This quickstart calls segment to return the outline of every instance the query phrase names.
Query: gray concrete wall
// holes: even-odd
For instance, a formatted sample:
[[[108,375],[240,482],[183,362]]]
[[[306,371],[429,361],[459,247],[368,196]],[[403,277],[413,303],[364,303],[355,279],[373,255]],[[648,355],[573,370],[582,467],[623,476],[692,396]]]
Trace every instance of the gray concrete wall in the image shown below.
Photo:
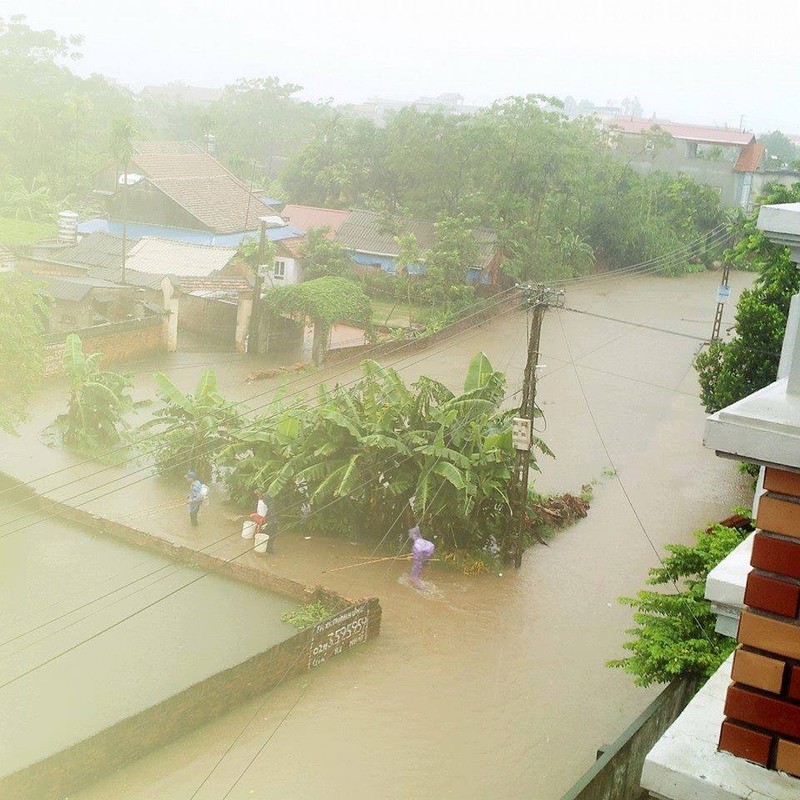
[[[603,754],[575,785],[563,796],[562,800],[642,800],[648,795],[640,788],[640,777],[645,758],[656,742],[683,710],[694,695],[696,686],[693,681],[677,680],[670,684]]]
[[[686,141],[674,139],[668,144],[656,143],[654,151],[650,153],[643,152],[647,136],[637,134],[620,137],[615,154],[642,175],[646,175],[659,171],[675,174],[685,174],[697,181],[718,188],[723,206],[732,207],[739,205],[737,190],[739,174],[733,171],[734,162],[726,160],[718,161],[686,155]]]

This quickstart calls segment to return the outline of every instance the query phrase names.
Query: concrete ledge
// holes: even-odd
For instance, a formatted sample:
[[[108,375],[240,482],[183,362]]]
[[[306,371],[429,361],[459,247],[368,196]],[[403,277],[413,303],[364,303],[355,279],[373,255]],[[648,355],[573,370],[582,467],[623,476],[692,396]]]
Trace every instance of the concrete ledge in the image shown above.
[[[716,632],[732,638],[736,637],[739,619],[744,606],[745,585],[751,568],[750,563],[754,537],[754,532],[742,542],[708,574],[705,591],[705,598],[711,602],[712,611],[717,615]]]
[[[800,449],[797,445],[800,434],[800,395],[787,394],[788,378],[783,378],[712,415],[707,419],[704,434],[704,445],[722,455],[769,465],[779,465],[783,468],[800,469]]]
[[[769,770],[727,753],[717,751],[726,693],[730,680],[732,655],[708,681],[646,757],[641,780],[642,788],[648,790],[653,797],[665,800],[795,800],[800,796],[800,780],[785,774]]]

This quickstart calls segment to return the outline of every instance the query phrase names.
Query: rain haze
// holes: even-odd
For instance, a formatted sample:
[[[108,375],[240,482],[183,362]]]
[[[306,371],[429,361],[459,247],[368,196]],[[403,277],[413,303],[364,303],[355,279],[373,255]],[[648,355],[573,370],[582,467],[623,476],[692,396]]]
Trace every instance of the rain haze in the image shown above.
[[[333,98],[334,102],[358,102],[374,96],[402,100],[451,92],[462,94],[467,104],[482,105],[506,96],[535,93],[588,99],[597,104],[638,96],[645,114],[680,121],[800,133],[800,111],[793,99],[800,84],[800,62],[796,56],[796,33],[800,19],[800,6],[792,0],[777,0],[759,10],[744,0],[722,3],[707,0],[645,3],[640,0],[620,0],[612,5],[595,1],[466,3],[453,1],[391,3],[345,0],[334,4],[310,0],[297,8],[251,0],[208,2],[141,0],[135,3],[88,1],[65,3],[41,0],[8,6],[7,13],[26,13],[32,26],[85,35],[84,58],[77,72],[100,72],[134,88],[173,81],[218,88],[241,77],[277,76],[281,81],[301,84],[305,99]]]

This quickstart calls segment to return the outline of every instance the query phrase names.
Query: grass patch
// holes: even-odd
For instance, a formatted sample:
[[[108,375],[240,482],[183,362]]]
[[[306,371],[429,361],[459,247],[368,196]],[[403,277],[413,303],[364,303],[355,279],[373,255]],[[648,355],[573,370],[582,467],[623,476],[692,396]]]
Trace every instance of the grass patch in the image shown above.
[[[54,224],[0,217],[0,243],[12,247],[32,244],[42,239],[54,237],[58,231]]]
[[[390,327],[406,327],[410,324],[426,324],[431,314],[430,308],[413,304],[401,303],[396,304],[392,301],[371,298],[372,312],[372,323],[376,325],[386,325]]]
[[[300,607],[300,608],[282,615],[281,620],[299,630],[304,630],[328,618],[333,612],[324,606],[321,602],[317,601]]]

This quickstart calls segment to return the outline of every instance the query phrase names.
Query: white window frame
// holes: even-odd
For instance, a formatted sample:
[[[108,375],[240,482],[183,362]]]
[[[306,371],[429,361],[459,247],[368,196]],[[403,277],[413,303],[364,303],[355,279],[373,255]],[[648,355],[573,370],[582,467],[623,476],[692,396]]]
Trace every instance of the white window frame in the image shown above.
[[[276,259],[274,263],[274,277],[277,279],[285,279],[286,260],[281,259]]]

